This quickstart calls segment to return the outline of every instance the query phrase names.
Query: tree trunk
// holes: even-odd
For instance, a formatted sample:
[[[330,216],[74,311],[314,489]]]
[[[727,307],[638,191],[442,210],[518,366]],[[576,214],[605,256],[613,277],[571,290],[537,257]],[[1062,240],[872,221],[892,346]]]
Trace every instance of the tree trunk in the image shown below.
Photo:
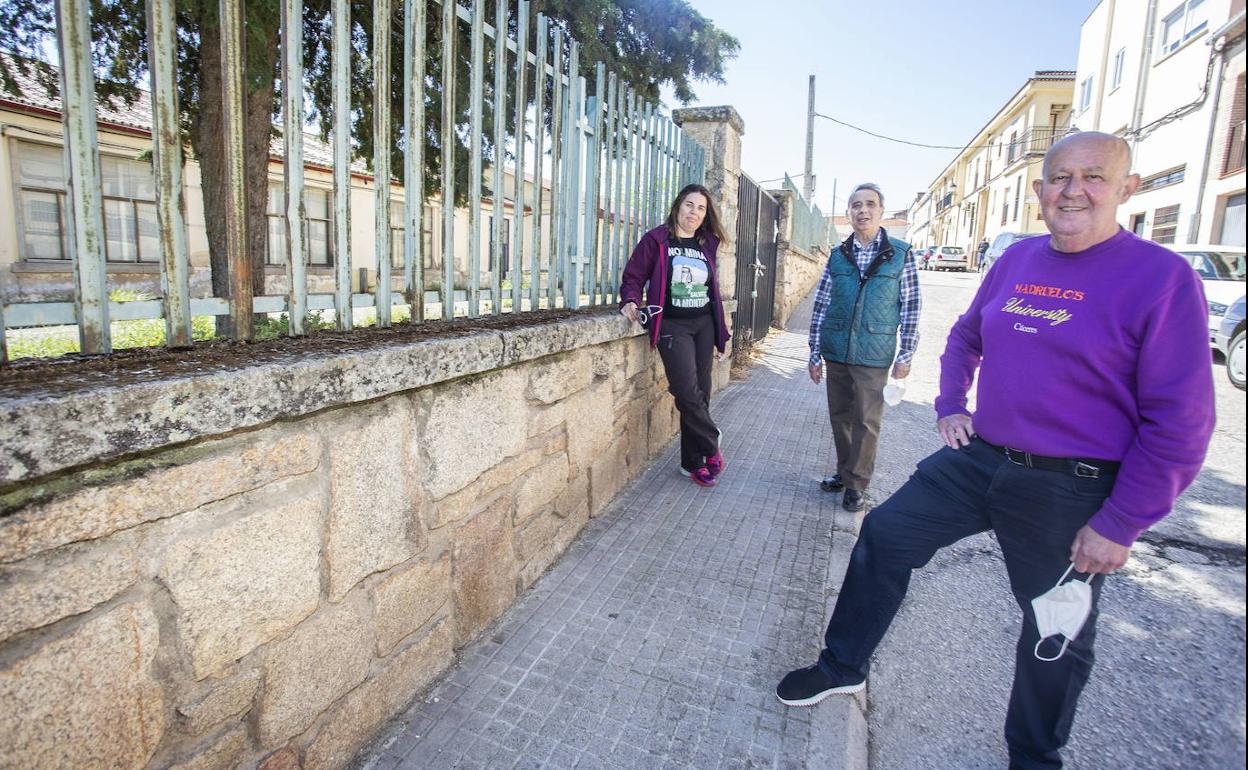
[[[191,141],[201,172],[201,186],[208,243],[213,296],[227,298],[231,296],[230,275],[226,246],[226,209],[228,198],[226,183],[226,156],[222,142],[224,135],[223,91],[219,26],[204,23],[200,28],[201,84],[199,105],[191,124]],[[271,70],[258,78],[249,73],[245,78],[245,86],[250,89],[245,95],[244,136],[244,181],[246,189],[246,227],[254,296],[264,295],[267,231],[268,162],[276,70]],[[216,317],[218,335],[232,334],[229,315]],[[276,41],[278,29],[262,30],[262,38]],[[257,32],[249,19],[249,37]]]

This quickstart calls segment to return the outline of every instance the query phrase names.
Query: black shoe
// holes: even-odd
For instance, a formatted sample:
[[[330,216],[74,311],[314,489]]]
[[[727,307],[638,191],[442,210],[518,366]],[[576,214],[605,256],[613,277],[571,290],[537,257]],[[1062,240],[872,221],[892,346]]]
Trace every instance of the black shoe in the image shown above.
[[[820,483],[821,489],[826,492],[834,492],[839,491],[845,487],[840,474],[836,474],[825,478]]]
[[[839,681],[827,676],[817,665],[789,672],[777,686],[776,693],[782,703],[792,706],[812,706],[835,694],[851,694],[865,689],[865,679],[852,681]]]
[[[865,507],[864,493],[859,491],[846,488],[842,503],[843,510],[850,512],[859,512]]]

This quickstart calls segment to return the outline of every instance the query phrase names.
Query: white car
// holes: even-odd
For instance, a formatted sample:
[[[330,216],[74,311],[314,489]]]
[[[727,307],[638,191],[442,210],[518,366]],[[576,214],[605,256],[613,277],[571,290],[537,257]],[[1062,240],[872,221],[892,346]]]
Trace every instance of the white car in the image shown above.
[[[1184,256],[1201,277],[1208,306],[1208,321],[1210,345],[1217,350],[1216,335],[1229,308],[1238,300],[1245,296],[1245,249],[1241,247],[1214,245],[1169,245],[1171,249]]]
[[[967,268],[967,255],[962,247],[954,246],[938,246],[933,252],[929,264],[929,269],[938,270],[957,270],[965,272]]]

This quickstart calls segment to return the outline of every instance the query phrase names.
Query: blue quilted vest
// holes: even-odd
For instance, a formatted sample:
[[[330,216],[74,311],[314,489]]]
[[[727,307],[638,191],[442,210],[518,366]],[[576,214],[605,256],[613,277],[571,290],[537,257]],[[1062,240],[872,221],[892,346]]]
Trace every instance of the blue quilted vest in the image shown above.
[[[852,235],[830,255],[828,269],[832,276],[831,295],[820,330],[821,357],[831,362],[870,367],[888,367],[893,363],[897,348],[897,335],[900,322],[900,281],[909,244],[886,235],[886,239],[865,274],[860,274],[853,255]]]

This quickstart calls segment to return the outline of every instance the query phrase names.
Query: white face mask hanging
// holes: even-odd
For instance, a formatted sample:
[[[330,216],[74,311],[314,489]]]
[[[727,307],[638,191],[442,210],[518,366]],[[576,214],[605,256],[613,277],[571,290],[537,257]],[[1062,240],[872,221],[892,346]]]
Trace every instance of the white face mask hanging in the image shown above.
[[[1038,660],[1049,662],[1056,661],[1065,653],[1071,641],[1077,636],[1091,611],[1092,599],[1091,574],[1085,581],[1075,580],[1062,584],[1074,568],[1073,562],[1053,588],[1031,601],[1040,637],[1033,652]],[[1065,638],[1058,653],[1052,657],[1043,657],[1038,650],[1046,638],[1062,634]]]

